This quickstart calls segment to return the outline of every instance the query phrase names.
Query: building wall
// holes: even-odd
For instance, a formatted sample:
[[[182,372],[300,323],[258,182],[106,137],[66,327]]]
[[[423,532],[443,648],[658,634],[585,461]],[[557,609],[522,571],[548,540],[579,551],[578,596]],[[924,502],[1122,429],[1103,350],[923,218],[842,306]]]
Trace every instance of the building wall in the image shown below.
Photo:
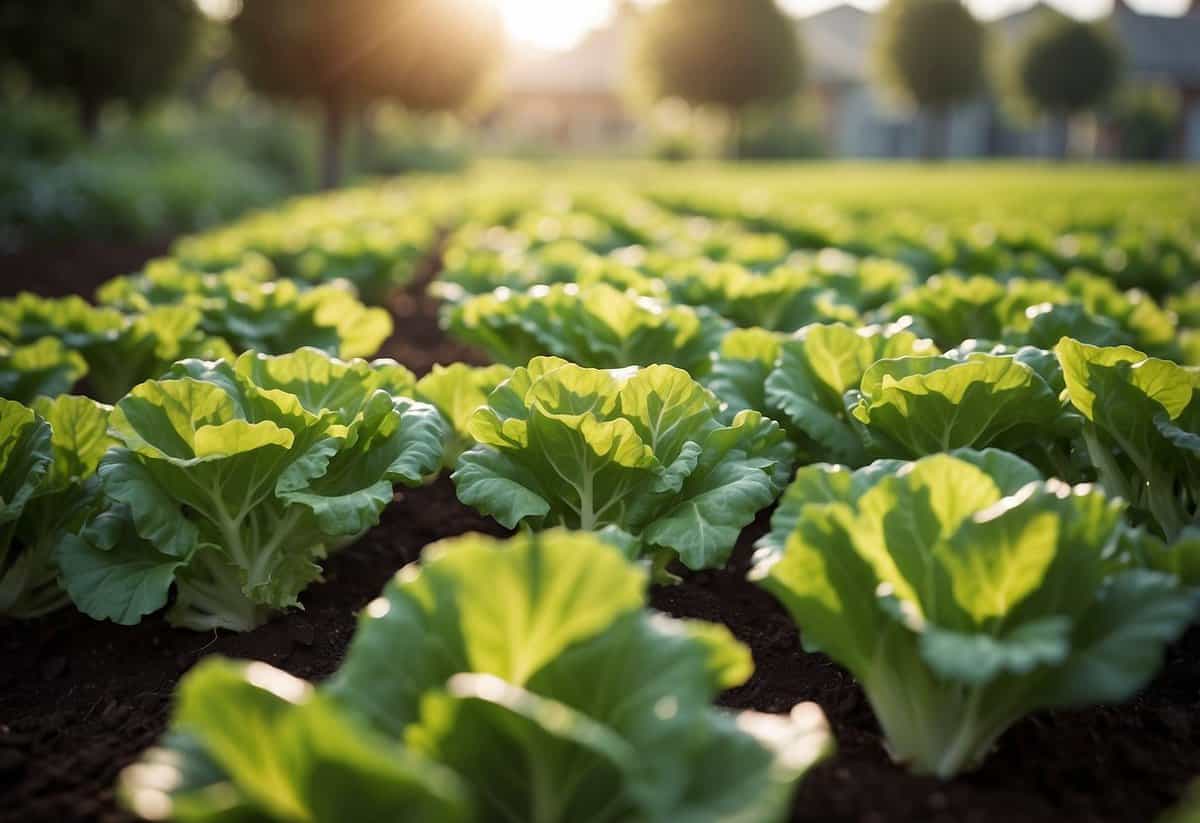
[[[844,87],[838,99],[832,101],[829,112],[835,123],[830,131],[832,152],[840,156],[862,158],[914,158],[920,155],[924,128],[933,128],[914,112],[882,100],[873,87],[858,85]],[[951,113],[948,129],[947,151],[950,157],[974,157],[988,155],[992,108],[983,100],[958,107]]]
[[[533,145],[572,150],[604,149],[627,142],[633,134],[635,126],[621,100],[613,95],[581,93],[549,92],[512,94],[487,120],[484,127],[487,135],[494,144]]]
[[[1191,162],[1200,162],[1200,89],[1185,97],[1184,109],[1182,113],[1183,127],[1181,155],[1181,159]]]

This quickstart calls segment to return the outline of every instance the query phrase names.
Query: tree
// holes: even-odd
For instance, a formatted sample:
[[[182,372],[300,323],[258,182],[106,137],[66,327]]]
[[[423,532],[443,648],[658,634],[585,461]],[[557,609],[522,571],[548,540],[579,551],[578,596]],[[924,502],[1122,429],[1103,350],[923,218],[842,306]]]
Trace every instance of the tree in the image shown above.
[[[499,57],[503,42],[498,14],[491,5],[466,0],[243,0],[243,9],[233,22],[238,63],[251,85],[271,97],[316,102],[323,117],[322,185],[328,189],[340,183],[345,130],[353,113],[377,99],[391,99],[411,109],[424,111],[458,109],[472,98]]]
[[[948,148],[949,113],[954,105],[969,99],[982,89],[984,81],[984,27],[959,0],[890,0],[881,14],[876,50],[877,67],[883,80],[920,108],[926,119],[922,142],[922,157],[929,158],[945,155]]]
[[[741,127],[747,108],[757,104],[777,104],[795,95],[802,81],[803,61],[796,23],[781,11],[773,0],[668,0],[645,13],[634,49],[633,66],[635,80],[652,100],[679,98],[691,104],[715,106],[727,112],[735,134],[730,146],[736,156],[740,145]]]
[[[1108,111],[1108,120],[1116,130],[1120,157],[1127,160],[1146,161],[1161,161],[1169,157],[1175,136],[1181,108],[1178,92],[1169,85],[1150,84],[1125,88],[1116,95]]]
[[[1017,58],[1017,72],[1021,90],[1034,107],[1054,119],[1059,135],[1056,142],[1059,158],[1065,157],[1067,150],[1067,130],[1071,118],[1102,103],[1114,92],[1120,79],[1122,56],[1118,43],[1102,25],[1078,21],[1055,13],[1028,37]]]
[[[74,98],[82,130],[92,137],[98,132],[101,114],[107,104],[119,100],[140,108],[174,89],[189,58],[202,21],[193,0],[0,0],[0,51],[26,75],[34,87],[50,93],[64,93]]]

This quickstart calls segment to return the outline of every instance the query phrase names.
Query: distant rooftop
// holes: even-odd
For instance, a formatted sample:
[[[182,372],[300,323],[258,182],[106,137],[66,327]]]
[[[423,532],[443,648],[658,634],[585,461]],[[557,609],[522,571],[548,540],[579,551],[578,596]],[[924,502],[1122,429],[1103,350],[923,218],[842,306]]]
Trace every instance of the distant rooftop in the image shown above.
[[[618,20],[606,27],[592,32],[574,48],[565,52],[523,51],[516,54],[508,67],[507,85],[513,91],[529,94],[619,94],[624,81],[627,20]],[[1193,0],[1189,13],[1175,18],[1136,12],[1119,0],[1109,19],[1125,48],[1128,67],[1135,75],[1165,79],[1185,86],[1200,86],[1200,0]],[[799,18],[810,78],[821,84],[866,82],[870,78],[872,37],[876,14],[845,3]],[[1039,2],[993,21],[988,26],[1005,42],[1017,42],[1049,7]]]
[[[552,51],[529,49],[517,53],[508,68],[507,84],[510,89],[524,93],[552,93],[603,94],[619,92],[623,82],[626,43],[625,28],[619,21],[605,27],[592,31],[575,47],[567,51]]]

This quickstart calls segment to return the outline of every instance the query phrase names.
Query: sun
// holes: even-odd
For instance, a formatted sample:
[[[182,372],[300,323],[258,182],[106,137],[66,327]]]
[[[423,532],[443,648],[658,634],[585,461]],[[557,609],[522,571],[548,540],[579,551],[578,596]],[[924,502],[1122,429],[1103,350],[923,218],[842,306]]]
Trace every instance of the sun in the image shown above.
[[[514,41],[547,49],[567,49],[574,45],[591,30],[604,24],[610,17],[613,11],[613,0],[490,0],[498,7],[509,35]]]

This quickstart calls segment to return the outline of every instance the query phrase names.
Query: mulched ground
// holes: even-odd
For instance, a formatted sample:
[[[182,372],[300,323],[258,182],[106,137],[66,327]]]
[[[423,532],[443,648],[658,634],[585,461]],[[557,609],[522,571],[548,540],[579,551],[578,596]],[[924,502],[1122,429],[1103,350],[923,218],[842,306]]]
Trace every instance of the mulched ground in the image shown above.
[[[97,286],[110,278],[138,271],[149,259],[167,254],[170,240],[164,239],[134,243],[114,243],[99,240],[27,247],[13,253],[0,253],[0,296],[12,296],[21,291],[32,291],[45,296],[54,297],[76,294],[91,298]]]
[[[1178,798],[1190,777],[1200,772],[1200,630],[1194,630],[1172,649],[1160,678],[1126,706],[1042,714],[1024,720],[1003,737],[981,771],[948,783],[913,777],[889,763],[864,696],[848,675],[822,655],[802,652],[795,628],[771,598],[743,580],[751,545],[767,526],[766,512],[745,533],[727,569],[693,575],[681,585],[652,591],[652,605],[671,614],[724,622],[753,650],[757,670],[750,682],[721,696],[723,706],[782,712],[799,700],[816,700],[828,715],[838,740],[838,754],[808,777],[796,795],[793,821],[965,821],[985,823],[1024,821],[1149,821]],[[418,557],[421,547],[435,540],[473,530],[501,533],[497,525],[458,503],[449,480],[443,478],[428,487],[400,492],[376,529],[328,563],[324,580],[303,594],[305,610],[287,614],[246,635],[179,631],[154,618],[130,628],[95,622],[68,611],[33,622],[0,626],[0,822],[129,821],[114,805],[111,786],[118,771],[155,740],[166,724],[171,691],[181,675],[200,658],[211,653],[263,660],[302,677],[320,679],[336,669],[353,632],[356,612],[375,596],[394,572]],[[160,253],[164,247],[142,248],[140,260],[115,252],[69,250],[59,259],[45,252],[0,260],[0,293],[29,288],[48,293],[89,292],[104,277],[135,269],[141,259]],[[436,325],[436,307],[417,286],[391,301],[399,330],[384,350],[422,374],[435,362],[481,361],[479,354],[445,340]]]

